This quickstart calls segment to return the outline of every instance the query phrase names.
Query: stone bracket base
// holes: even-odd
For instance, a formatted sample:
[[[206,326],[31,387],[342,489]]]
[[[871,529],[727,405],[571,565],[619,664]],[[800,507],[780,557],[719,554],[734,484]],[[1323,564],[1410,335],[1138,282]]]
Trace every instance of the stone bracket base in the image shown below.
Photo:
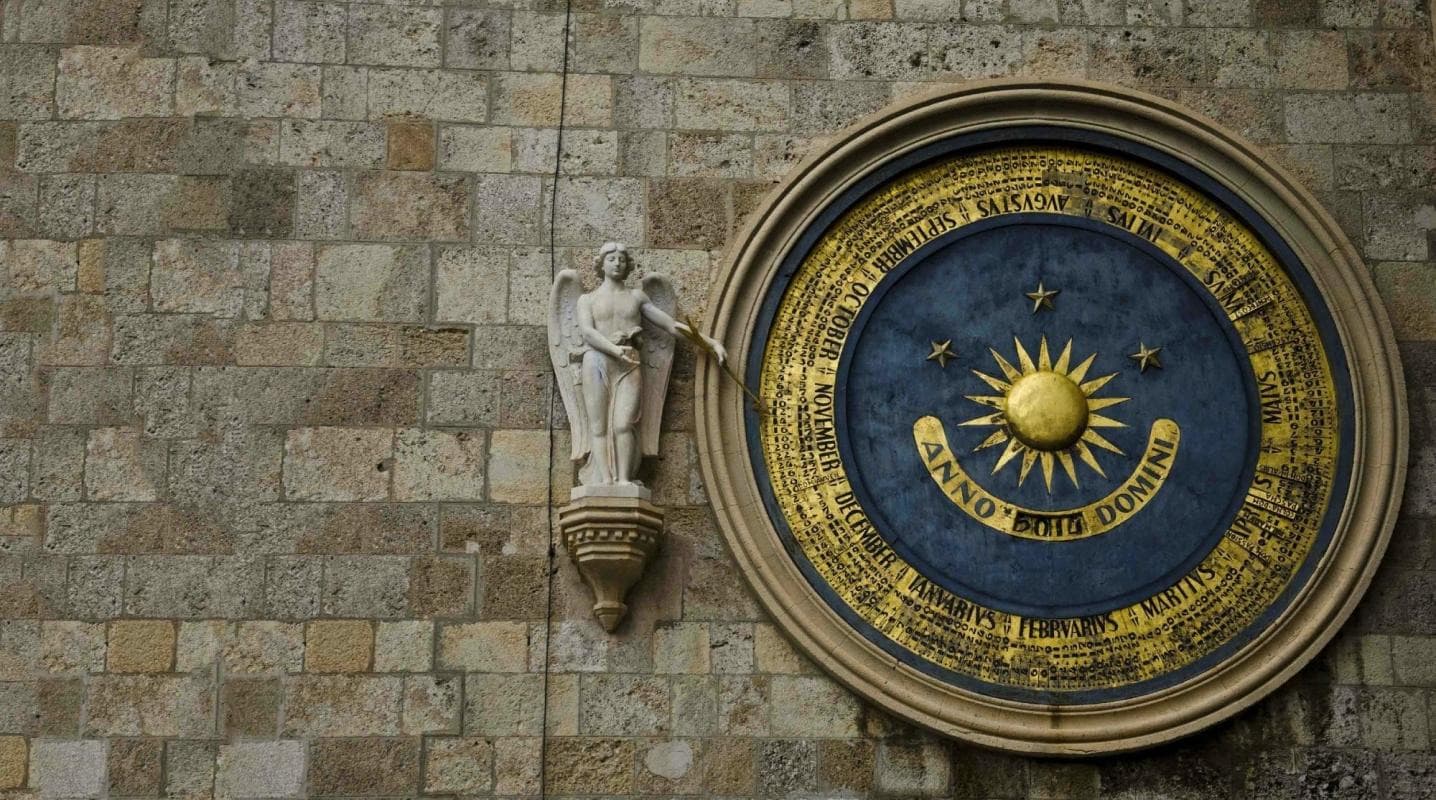
[[[559,528],[565,547],[594,596],[593,612],[607,632],[614,631],[626,613],[628,607],[624,602],[627,592],[640,577],[663,536],[663,511],[643,498],[631,497],[589,496],[579,498],[559,510]]]

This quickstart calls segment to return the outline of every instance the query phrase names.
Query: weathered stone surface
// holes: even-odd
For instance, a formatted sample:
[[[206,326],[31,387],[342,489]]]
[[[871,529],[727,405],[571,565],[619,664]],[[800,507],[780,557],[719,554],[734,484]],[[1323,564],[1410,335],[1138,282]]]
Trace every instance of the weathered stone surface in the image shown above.
[[[414,170],[423,171],[433,169],[435,161],[434,131],[432,125],[426,122],[392,121],[388,125],[388,149],[387,168],[393,170]]]
[[[232,798],[280,798],[301,796],[304,788],[305,748],[301,741],[265,741],[241,742],[220,746],[217,764],[215,789],[218,797]]]
[[[168,672],[173,665],[176,636],[174,623],[167,620],[121,620],[112,622],[109,630],[106,669],[111,672]]]
[[[319,319],[331,320],[421,322],[425,313],[428,276],[428,251],[421,246],[365,245],[349,244],[317,247],[314,285],[315,307]]]
[[[438,66],[440,62],[440,31],[442,15],[438,9],[379,5],[357,4],[349,7],[348,26],[348,40],[351,63],[409,66]]]
[[[402,794],[417,790],[419,775],[419,744],[417,739],[317,739],[311,751],[308,778],[309,792],[318,795],[359,795]]]
[[[190,737],[203,736],[213,725],[214,688],[209,676],[197,675],[178,676],[156,675],[106,675],[93,678],[88,690],[86,731],[101,736],[151,736]]]
[[[287,436],[284,476],[286,497],[298,500],[380,500],[387,498],[394,451],[393,435],[391,431],[338,428],[310,428],[293,431]]]
[[[470,199],[472,187],[469,177],[408,172],[363,173],[355,182],[351,216],[356,237],[363,239],[423,239],[440,241],[465,239],[469,231]]]
[[[287,700],[284,727],[286,735],[335,737],[340,736],[393,736],[399,734],[401,691],[401,679],[397,677],[377,676],[302,676],[294,678],[286,687]]]
[[[466,792],[487,793],[492,790],[492,766],[494,758],[493,746],[490,740],[479,738],[445,738],[430,739],[425,770],[424,792]]]
[[[439,629],[438,654],[438,666],[442,669],[455,669],[471,672],[517,673],[525,671],[528,663],[528,632],[526,623],[504,621],[445,625]]]
[[[107,790],[105,741],[97,740],[77,740],[73,741],[37,739],[33,741],[30,756],[30,784],[40,792],[40,796],[53,798],[96,797]]]
[[[364,672],[369,670],[374,640],[373,625],[366,620],[323,620],[309,622],[305,631],[305,672]]]
[[[62,50],[59,62],[59,73],[55,91],[57,109],[61,117],[80,119],[118,119],[127,117],[168,116],[172,109],[172,97],[168,90],[173,80],[175,65],[171,59],[142,58],[138,48],[118,48],[81,46]]]
[[[545,772],[555,793],[582,793],[593,792],[620,794],[632,791],[635,750],[634,741],[623,739],[585,737],[554,739],[547,750],[545,761]]]

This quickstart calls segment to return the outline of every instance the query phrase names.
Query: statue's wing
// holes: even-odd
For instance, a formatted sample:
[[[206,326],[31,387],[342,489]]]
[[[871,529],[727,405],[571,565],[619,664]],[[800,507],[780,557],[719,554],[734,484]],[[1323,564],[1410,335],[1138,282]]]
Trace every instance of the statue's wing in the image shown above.
[[[643,344],[643,396],[641,402],[640,435],[643,455],[657,456],[662,415],[675,347],[675,338],[645,318]],[[655,274],[644,277],[642,284],[643,290],[652,304],[672,317],[677,317],[677,296],[668,278]]]
[[[583,292],[580,278],[575,270],[563,270],[556,277],[551,291],[548,333],[549,348],[557,386],[570,424],[572,443],[572,460],[578,460],[587,455],[590,446],[585,409],[582,402],[582,359],[585,348],[578,322],[578,302]]]

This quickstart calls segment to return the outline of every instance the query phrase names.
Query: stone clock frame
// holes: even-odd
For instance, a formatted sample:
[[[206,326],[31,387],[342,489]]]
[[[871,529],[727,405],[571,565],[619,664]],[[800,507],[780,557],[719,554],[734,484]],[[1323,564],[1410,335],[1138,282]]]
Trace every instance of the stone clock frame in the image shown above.
[[[1389,323],[1360,256],[1316,199],[1270,160],[1223,127],[1161,99],[1121,88],[1085,82],[998,81],[970,84],[892,107],[836,135],[824,151],[805,161],[773,192],[731,244],[712,292],[706,333],[724,343],[740,375],[747,367],[760,305],[780,263],[824,208],[875,169],[933,142],[960,134],[1024,125],[1065,127],[1117,136],[1159,151],[1208,175],[1255,210],[1301,259],[1329,308],[1348,357],[1355,413],[1350,483],[1331,500],[1342,505],[1332,543],[1299,594],[1276,620],[1234,655],[1190,680],[1137,699],[1066,708],[1003,700],[952,686],[902,664],[861,636],[824,603],[786,552],[762,501],[745,439],[744,391],[711,364],[696,379],[699,459],[708,494],[733,555],[767,610],[805,653],[842,683],[884,710],[935,731],[991,747],[1030,754],[1081,755],[1128,751],[1175,739],[1230,717],[1270,693],[1309,662],[1334,635],[1363,595],[1385,550],[1400,504],[1407,462],[1407,415],[1400,363]]]

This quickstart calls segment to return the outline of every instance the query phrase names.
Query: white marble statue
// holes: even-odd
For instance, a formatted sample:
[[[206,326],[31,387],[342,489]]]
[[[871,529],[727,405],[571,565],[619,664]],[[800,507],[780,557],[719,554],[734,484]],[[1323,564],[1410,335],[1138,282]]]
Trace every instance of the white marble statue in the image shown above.
[[[667,278],[653,273],[644,277],[641,289],[628,287],[625,282],[634,264],[623,243],[607,242],[600,249],[594,263],[601,285],[585,294],[577,271],[565,269],[556,276],[550,297],[549,348],[572,434],[572,460],[583,462],[579,474],[580,483],[588,487],[637,487],[636,475],[643,457],[657,455],[661,417],[676,337],[695,335],[688,325],[675,319],[677,297]],[[721,361],[727,356],[718,341],[699,334]]]

